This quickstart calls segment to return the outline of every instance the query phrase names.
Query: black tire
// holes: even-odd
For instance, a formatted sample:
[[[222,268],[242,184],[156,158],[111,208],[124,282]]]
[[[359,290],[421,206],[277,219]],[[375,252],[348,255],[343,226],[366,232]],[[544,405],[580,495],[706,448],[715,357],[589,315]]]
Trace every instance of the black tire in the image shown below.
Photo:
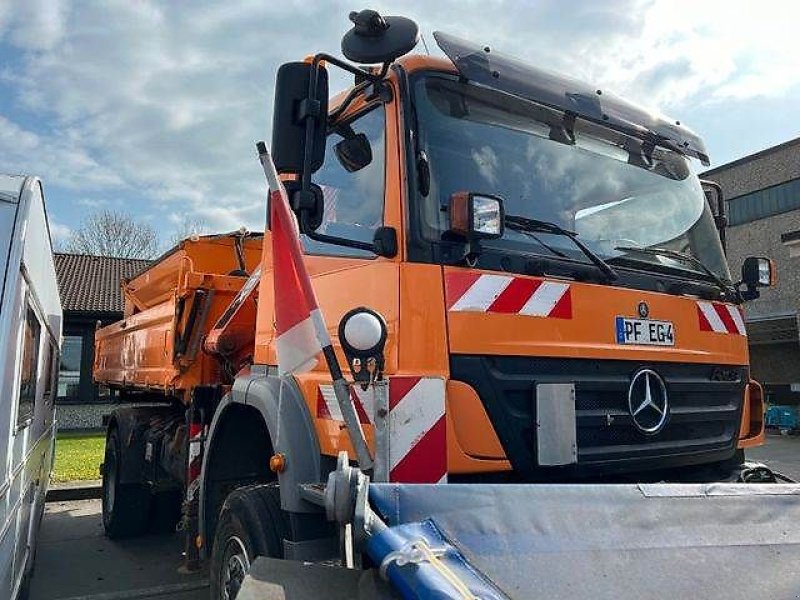
[[[107,536],[112,539],[117,539],[139,535],[147,531],[152,499],[150,492],[143,484],[135,483],[128,483],[124,484],[120,482],[120,472],[124,459],[119,433],[116,429],[112,429],[107,436],[103,468],[102,493],[102,517],[104,529]]]
[[[181,512],[183,496],[180,491],[165,491],[153,495],[152,502],[152,517],[150,520],[153,532],[160,533],[174,533],[181,517]]]
[[[274,558],[283,558],[283,539],[288,538],[290,529],[288,516],[280,507],[280,488],[275,482],[244,487],[233,491],[226,499],[221,510],[214,538],[209,575],[212,600],[234,600],[244,577],[252,562],[258,555]]]

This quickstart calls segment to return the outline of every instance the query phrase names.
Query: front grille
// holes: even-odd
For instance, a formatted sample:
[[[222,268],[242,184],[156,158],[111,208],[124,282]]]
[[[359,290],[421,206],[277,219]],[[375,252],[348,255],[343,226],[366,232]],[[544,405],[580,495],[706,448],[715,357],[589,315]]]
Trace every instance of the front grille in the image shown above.
[[[578,468],[628,470],[672,466],[726,458],[734,453],[739,426],[742,401],[747,374],[747,368],[677,363],[659,363],[647,364],[625,361],[453,355],[451,359],[451,377],[469,384],[477,391],[505,451],[516,471],[523,475],[537,473],[535,426],[535,392],[537,383],[575,383],[578,454]],[[670,418],[663,430],[656,435],[646,435],[635,428],[627,406],[627,394],[632,375],[643,366],[657,371],[666,383],[670,405]]]

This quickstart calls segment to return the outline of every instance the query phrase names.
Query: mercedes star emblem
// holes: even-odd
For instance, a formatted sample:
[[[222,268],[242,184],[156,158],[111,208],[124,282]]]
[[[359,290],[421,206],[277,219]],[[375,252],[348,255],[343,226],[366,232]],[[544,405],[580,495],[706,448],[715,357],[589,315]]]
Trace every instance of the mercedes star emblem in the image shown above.
[[[628,392],[628,407],[633,423],[637,429],[646,434],[655,434],[661,431],[666,424],[669,416],[669,404],[666,386],[661,376],[651,369],[640,369],[632,378]]]

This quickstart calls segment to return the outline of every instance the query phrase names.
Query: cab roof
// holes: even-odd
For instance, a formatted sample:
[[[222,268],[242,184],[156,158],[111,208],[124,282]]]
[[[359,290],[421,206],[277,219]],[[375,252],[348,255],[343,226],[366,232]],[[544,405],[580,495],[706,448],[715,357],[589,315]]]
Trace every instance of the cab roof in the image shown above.
[[[395,61],[409,72],[421,70],[435,70],[456,73],[466,80],[547,106],[565,113],[565,127],[573,117],[579,117],[659,146],[666,147],[700,160],[704,166],[711,163],[703,140],[690,129],[675,121],[606,91],[564,75],[533,66],[480,45],[440,32],[435,32],[434,37],[448,59],[410,54]]]

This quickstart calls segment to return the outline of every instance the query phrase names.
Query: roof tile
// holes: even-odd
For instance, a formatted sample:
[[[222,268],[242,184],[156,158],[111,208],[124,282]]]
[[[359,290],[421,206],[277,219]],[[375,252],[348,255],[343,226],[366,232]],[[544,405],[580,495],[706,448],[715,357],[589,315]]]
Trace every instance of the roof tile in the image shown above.
[[[123,313],[124,303],[121,288],[122,280],[131,278],[152,263],[148,260],[108,257],[77,254],[54,253],[55,265],[63,311],[110,313]]]

